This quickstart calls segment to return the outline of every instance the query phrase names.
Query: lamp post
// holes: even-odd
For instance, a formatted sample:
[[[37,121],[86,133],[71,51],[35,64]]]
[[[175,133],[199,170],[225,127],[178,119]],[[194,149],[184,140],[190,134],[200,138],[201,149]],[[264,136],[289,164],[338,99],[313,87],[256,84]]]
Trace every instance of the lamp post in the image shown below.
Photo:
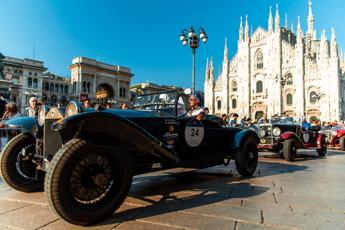
[[[280,89],[281,104],[280,102],[281,106],[281,116],[283,113],[283,108],[284,110],[283,101],[284,101],[283,94],[283,89],[282,89],[285,84],[286,84],[287,80],[288,79],[284,76],[281,76],[279,77],[278,73],[275,78],[275,82],[278,83],[278,81],[281,86]]]
[[[208,37],[206,34],[205,30],[202,28],[199,29],[199,32],[196,33],[193,27],[190,27],[188,31],[185,29],[181,32],[180,39],[183,45],[186,46],[189,44],[189,45],[192,50],[192,94],[196,93],[195,92],[195,51],[197,47],[198,49],[199,43],[199,39],[200,39],[205,43],[207,43],[208,39]]]

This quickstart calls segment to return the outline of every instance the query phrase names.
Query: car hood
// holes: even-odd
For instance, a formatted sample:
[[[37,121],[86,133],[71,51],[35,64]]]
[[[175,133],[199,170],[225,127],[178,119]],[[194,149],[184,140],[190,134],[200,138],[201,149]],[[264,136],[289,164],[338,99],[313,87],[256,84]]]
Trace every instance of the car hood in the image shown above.
[[[154,111],[135,110],[130,110],[116,109],[110,109],[102,111],[105,112],[115,114],[122,117],[129,118],[151,118],[160,117],[159,113]]]

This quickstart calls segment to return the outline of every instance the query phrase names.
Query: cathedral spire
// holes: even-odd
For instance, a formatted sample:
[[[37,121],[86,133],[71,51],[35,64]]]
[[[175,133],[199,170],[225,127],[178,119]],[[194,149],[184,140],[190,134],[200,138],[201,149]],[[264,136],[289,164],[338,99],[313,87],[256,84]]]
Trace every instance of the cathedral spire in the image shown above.
[[[228,49],[227,42],[227,38],[225,38],[224,53],[223,60],[228,60]]]
[[[276,8],[275,23],[275,30],[277,33],[280,29],[280,23],[279,8],[278,3],[276,4]]]
[[[239,36],[239,41],[243,41],[243,27],[242,20],[242,16],[240,17],[240,21]]]
[[[285,14],[285,29],[289,30],[287,29],[289,29],[288,26],[288,16],[289,15]]]
[[[210,75],[210,79],[213,80],[214,80],[214,72],[213,61],[213,57],[211,57],[210,62],[209,69]]]
[[[270,5],[269,15],[268,26],[268,30],[271,34],[273,31],[273,22],[272,11],[272,7]]]
[[[245,41],[248,41],[249,39],[249,30],[248,19],[248,15],[246,15],[245,31]]]
[[[207,57],[206,64],[206,71],[205,69],[206,76],[206,80],[209,80],[210,76],[209,61],[209,60]]]
[[[334,57],[338,57],[338,51],[336,37],[334,28],[332,28],[331,46],[331,56]]]
[[[290,29],[293,34],[294,32],[294,26],[292,22],[291,25],[291,29]]]
[[[313,36],[314,30],[314,17],[312,11],[312,1],[310,0],[308,0],[309,9],[308,20],[308,33],[311,37],[315,37]]]

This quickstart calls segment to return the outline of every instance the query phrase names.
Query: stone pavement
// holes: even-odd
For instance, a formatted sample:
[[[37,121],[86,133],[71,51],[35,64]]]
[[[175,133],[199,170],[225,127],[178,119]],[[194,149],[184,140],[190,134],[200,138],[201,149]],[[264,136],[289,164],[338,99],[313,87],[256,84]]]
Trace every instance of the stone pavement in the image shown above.
[[[229,230],[256,229],[345,229],[345,187],[344,183],[345,161],[345,153],[338,151],[329,151],[327,158],[317,158],[314,151],[302,152],[306,158],[300,158],[293,162],[288,162],[284,160],[270,157],[260,157],[257,173],[251,178],[242,178],[237,174],[233,162],[228,166],[219,166],[197,171],[182,169],[174,169],[146,174],[135,177],[129,197],[112,218],[88,228],[93,229],[147,229],[151,230],[160,229],[225,229]],[[8,188],[0,178],[0,230],[6,229],[19,229],[76,230],[85,228],[69,224],[58,218],[50,209],[43,193],[24,194]]]

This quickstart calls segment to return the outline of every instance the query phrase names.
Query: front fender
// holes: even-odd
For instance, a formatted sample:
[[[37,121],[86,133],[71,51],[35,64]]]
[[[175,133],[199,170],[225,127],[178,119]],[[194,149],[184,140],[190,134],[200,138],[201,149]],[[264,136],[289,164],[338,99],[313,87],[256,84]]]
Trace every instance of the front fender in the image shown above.
[[[178,158],[174,152],[166,147],[163,143],[137,124],[119,115],[105,111],[101,112],[88,112],[72,116],[57,122],[53,124],[52,128],[59,131],[64,143],[75,137],[80,137],[92,141],[112,145],[118,145],[120,144],[126,147],[128,151],[136,155],[145,154],[147,153],[165,160],[178,162]]]
[[[244,141],[248,138],[253,138],[256,142],[258,145],[260,142],[260,140],[256,132],[252,130],[246,129],[248,130],[243,130],[235,134],[231,147],[232,149],[236,149],[241,147]]]
[[[23,129],[29,132],[33,135],[35,135],[35,130],[36,130],[38,126],[38,122],[37,118],[33,117],[26,116],[24,117],[18,117],[10,119],[5,123],[6,127],[14,129]]]
[[[289,132],[285,132],[280,135],[280,139],[283,141],[291,139],[293,140],[298,148],[305,148],[304,144],[303,143],[297,135],[296,133],[288,131]]]
[[[318,149],[322,149],[323,148],[322,144],[323,138],[326,138],[326,135],[322,133],[319,133],[318,137],[317,138],[317,147]]]

